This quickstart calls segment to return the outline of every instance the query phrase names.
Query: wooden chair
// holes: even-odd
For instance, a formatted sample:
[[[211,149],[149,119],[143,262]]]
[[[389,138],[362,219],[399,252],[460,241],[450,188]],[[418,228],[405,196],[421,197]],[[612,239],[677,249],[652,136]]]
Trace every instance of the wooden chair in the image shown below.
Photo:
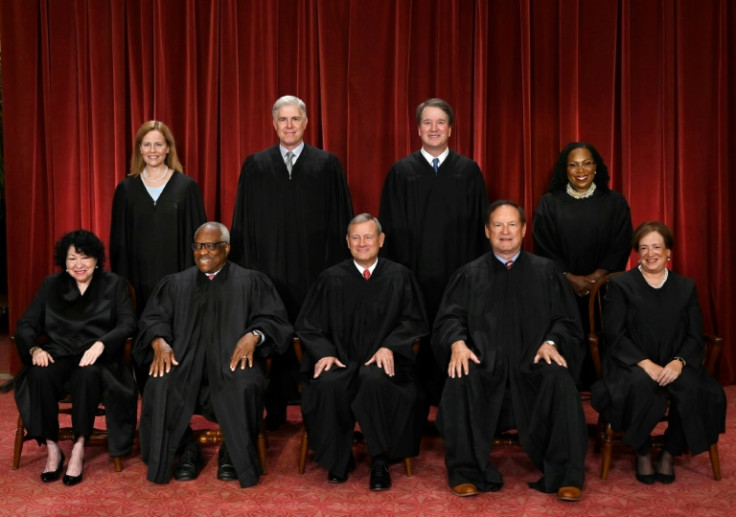
[[[298,474],[304,474],[309,447],[309,442],[306,428],[303,428],[301,440],[300,451],[298,461]],[[303,355],[303,351],[301,342],[299,338],[295,336],[293,342],[294,351],[299,364],[302,364]],[[403,458],[404,467],[407,477],[413,477],[413,465],[412,458]],[[356,431],[354,435],[354,443],[362,443],[362,434]],[[420,340],[418,338],[413,345],[414,356],[417,354]],[[301,393],[301,384],[299,388]]]
[[[224,440],[223,433],[219,427],[193,430],[193,434],[197,442],[202,446],[211,445],[221,445]],[[257,450],[263,474],[267,474],[267,458],[266,453],[267,445],[267,438],[265,424],[262,420],[260,431],[257,440]],[[271,358],[269,357],[266,362],[266,368],[267,374],[270,370],[271,364]]]
[[[589,318],[590,330],[588,338],[589,346],[597,377],[601,378],[602,371],[600,354],[601,348],[605,347],[602,320],[603,298],[605,294],[609,280],[621,272],[615,272],[602,277],[591,289],[589,300]],[[606,481],[610,469],[612,450],[615,441],[621,441],[622,432],[614,431],[611,424],[599,415],[595,447],[595,452],[601,452],[601,461],[600,478]],[[721,337],[705,335],[705,351],[703,365],[709,373],[714,374],[716,363],[719,356],[723,341]],[[711,444],[709,452],[714,479],[720,482],[721,476],[719,456],[717,444]],[[662,449],[663,445],[663,435],[652,436],[652,443],[653,447]],[[667,420],[667,414],[663,419]]]

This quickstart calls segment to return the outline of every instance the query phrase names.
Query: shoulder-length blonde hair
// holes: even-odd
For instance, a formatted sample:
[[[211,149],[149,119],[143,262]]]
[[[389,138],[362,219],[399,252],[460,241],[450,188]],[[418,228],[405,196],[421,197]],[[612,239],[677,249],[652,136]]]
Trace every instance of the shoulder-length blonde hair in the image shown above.
[[[157,130],[162,134],[169,148],[169,151],[165,159],[166,165],[171,169],[181,172],[183,172],[183,168],[179,160],[173,135],[168,126],[160,121],[150,120],[142,124],[137,133],[131,158],[130,176],[139,176],[145,167],[145,163],[140,150],[140,146],[145,135],[152,131]]]

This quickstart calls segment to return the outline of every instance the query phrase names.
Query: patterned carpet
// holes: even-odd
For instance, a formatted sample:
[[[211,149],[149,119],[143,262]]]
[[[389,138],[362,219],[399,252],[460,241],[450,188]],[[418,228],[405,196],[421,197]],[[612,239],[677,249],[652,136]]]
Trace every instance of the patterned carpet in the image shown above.
[[[124,461],[124,472],[115,473],[105,450],[99,447],[88,447],[83,483],[67,488],[60,481],[44,485],[39,479],[45,460],[45,448],[38,448],[34,442],[26,443],[19,471],[10,470],[15,425],[17,414],[11,393],[0,396],[0,515],[63,515],[67,516],[118,515],[175,515],[179,516],[216,515],[293,515],[297,516],[360,515],[439,515],[560,516],[564,515],[599,516],[723,516],[736,514],[736,414],[734,410],[736,385],[726,389],[729,400],[728,430],[719,444],[723,481],[713,481],[707,452],[694,458],[684,457],[676,463],[677,482],[668,486],[657,484],[648,487],[635,481],[633,470],[633,453],[622,446],[615,448],[609,480],[598,480],[599,459],[591,444],[586,463],[587,477],[583,499],[578,503],[564,503],[528,488],[526,483],[537,479],[539,474],[519,447],[496,449],[490,455],[506,479],[502,491],[462,499],[451,493],[447,485],[442,442],[438,436],[425,436],[420,454],[414,462],[414,477],[407,478],[400,463],[391,466],[393,488],[385,493],[368,491],[369,464],[363,445],[355,446],[357,468],[344,485],[331,485],[326,480],[326,473],[310,460],[304,475],[297,474],[297,459],[301,426],[299,407],[289,407],[289,423],[283,428],[268,435],[268,472],[256,487],[241,490],[235,482],[224,483],[216,479],[216,447],[204,448],[207,464],[197,480],[160,486],[145,481],[145,468],[138,451]],[[596,416],[586,403],[587,421],[594,423]],[[61,445],[68,455],[72,443],[66,442]]]

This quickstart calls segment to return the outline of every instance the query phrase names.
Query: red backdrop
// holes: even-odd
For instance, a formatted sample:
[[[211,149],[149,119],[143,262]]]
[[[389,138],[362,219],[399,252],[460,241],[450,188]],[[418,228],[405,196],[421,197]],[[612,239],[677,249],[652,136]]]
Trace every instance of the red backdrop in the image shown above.
[[[734,182],[729,165],[734,161],[736,110],[736,5],[728,0],[240,0],[130,0],[124,1],[0,0],[8,223],[9,297],[12,323],[19,317],[45,275],[52,271],[52,244],[62,233],[82,226],[108,240],[112,191],[126,175],[135,131],[148,118],[164,120],[172,127],[186,172],[199,180],[209,218],[230,223],[240,165],[247,155],[275,143],[270,111],[273,101],[282,94],[298,94],[308,105],[307,141],[337,154],[345,166],[356,211],[377,211],[383,178],[391,163],[419,147],[413,111],[428,96],[444,97],[457,111],[451,147],[477,160],[485,174],[490,198],[509,197],[522,203],[531,214],[546,186],[557,152],[570,140],[586,140],[597,146],[610,167],[613,187],[629,198],[634,224],[650,219],[664,220],[676,233],[673,267],[697,281],[707,329],[727,338],[719,375],[721,382],[736,382],[736,355],[729,345],[735,329],[736,309],[733,266]]]

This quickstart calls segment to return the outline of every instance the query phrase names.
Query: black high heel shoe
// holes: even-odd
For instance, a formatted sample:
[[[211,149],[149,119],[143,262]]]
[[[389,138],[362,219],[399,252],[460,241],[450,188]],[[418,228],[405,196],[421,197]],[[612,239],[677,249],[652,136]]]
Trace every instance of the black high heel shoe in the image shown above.
[[[639,471],[639,455],[636,456],[635,463],[636,474],[635,476],[638,481],[644,484],[650,485],[655,482],[655,473],[649,474],[641,474]],[[647,458],[649,459],[649,454],[646,454]]]
[[[82,472],[77,476],[70,476],[65,474],[63,477],[63,484],[67,486],[73,486],[80,483],[83,478],[84,461],[83,459],[82,468]]]
[[[657,471],[655,475],[656,481],[665,484],[670,484],[675,481],[674,466],[674,457],[672,457],[672,474],[665,474],[660,472],[662,457],[665,451],[663,449],[658,456],[657,461]]]
[[[41,478],[42,482],[46,483],[56,481],[60,477],[63,466],[65,459],[63,452],[60,452],[60,457],[58,465],[56,470],[48,472],[41,473]]]

